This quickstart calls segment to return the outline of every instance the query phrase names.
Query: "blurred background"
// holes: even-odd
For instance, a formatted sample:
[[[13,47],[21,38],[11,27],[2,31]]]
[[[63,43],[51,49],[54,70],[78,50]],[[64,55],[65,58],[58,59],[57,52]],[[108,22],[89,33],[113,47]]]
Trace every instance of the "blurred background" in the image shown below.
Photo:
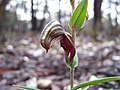
[[[46,54],[43,48],[41,48],[39,40],[41,31],[47,23],[51,20],[58,20],[62,24],[66,31],[69,31],[68,23],[72,14],[71,13],[71,6],[69,0],[0,0],[0,86],[0,90],[19,90],[11,85],[13,84],[30,86],[32,87],[36,87],[42,90],[68,90],[69,86],[69,70],[66,66],[64,62],[64,51],[55,45],[50,51],[50,52]],[[88,13],[89,17],[87,21],[83,30],[77,34],[76,41],[76,47],[78,52],[79,62],[79,67],[75,71],[75,84],[85,81],[89,80],[89,78],[93,75],[97,77],[113,76],[120,75],[120,0],[88,0]],[[111,90],[120,89],[120,82],[109,82],[111,83],[106,83],[92,87],[88,90]],[[76,7],[81,0],[75,0]]]

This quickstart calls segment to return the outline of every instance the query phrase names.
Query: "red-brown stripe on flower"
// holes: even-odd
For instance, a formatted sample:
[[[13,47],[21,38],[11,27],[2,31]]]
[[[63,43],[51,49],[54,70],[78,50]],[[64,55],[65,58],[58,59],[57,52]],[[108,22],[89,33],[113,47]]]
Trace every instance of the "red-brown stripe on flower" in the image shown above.
[[[61,24],[57,21],[52,21],[48,23],[43,30],[41,34],[40,41],[41,44],[43,48],[45,48],[47,52],[51,47],[52,47],[54,43],[59,41],[61,45],[62,48],[64,49],[66,58],[68,61],[69,59],[71,63],[72,63],[74,55],[75,55],[75,48],[71,40],[68,35],[64,30]]]

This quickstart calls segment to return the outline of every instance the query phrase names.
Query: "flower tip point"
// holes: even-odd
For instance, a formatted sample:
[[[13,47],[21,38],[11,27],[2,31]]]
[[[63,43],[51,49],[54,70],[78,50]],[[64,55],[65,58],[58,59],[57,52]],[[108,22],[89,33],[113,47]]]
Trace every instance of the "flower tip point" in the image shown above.
[[[48,49],[46,49],[46,53],[48,53]]]

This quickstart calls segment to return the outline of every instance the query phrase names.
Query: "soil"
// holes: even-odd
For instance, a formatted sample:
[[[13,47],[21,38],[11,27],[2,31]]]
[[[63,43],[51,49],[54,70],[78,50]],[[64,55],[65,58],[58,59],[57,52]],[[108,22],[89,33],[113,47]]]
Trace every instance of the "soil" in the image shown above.
[[[14,85],[18,85],[43,88],[40,90],[68,90],[70,82],[69,77],[69,68],[66,67],[64,59],[64,52],[62,48],[60,46],[58,47],[59,42],[53,47],[51,49],[47,54],[44,49],[40,46],[39,38],[39,34],[35,34],[29,35],[31,34],[27,34],[22,37],[18,38],[17,38],[10,42],[0,48],[0,90],[18,90],[18,88],[11,86]],[[120,41],[118,38],[117,41],[113,40],[97,42],[91,39],[87,39],[89,37],[77,36],[76,41],[76,47],[78,55],[79,61],[79,65],[75,70],[75,84],[78,84],[82,82],[88,81],[91,76],[98,78],[113,76],[120,76]],[[112,81],[114,82],[109,82],[94,86],[92,86],[87,90],[120,90],[120,81]]]

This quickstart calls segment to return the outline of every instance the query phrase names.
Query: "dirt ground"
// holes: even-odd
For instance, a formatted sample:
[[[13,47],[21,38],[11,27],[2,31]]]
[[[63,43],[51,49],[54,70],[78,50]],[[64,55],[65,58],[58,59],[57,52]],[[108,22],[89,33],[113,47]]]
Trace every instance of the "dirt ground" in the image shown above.
[[[14,85],[23,85],[33,87],[37,87],[42,90],[68,90],[70,82],[69,77],[69,68],[66,67],[64,60],[64,52],[62,48],[57,44],[46,54],[44,49],[40,46],[39,39],[39,34],[29,34],[15,39],[10,41],[0,48],[0,90],[19,90],[18,88],[11,86]],[[116,42],[115,40],[104,41],[100,42],[96,42],[91,39],[88,37],[83,38],[83,37],[78,36],[76,39],[76,47],[78,54],[79,61],[79,65],[75,70],[75,84],[76,84],[89,80],[90,77],[94,75],[98,78],[113,76],[120,76],[120,42],[119,37],[116,38]],[[88,89],[91,90],[120,90],[120,81],[115,81],[117,82],[112,82],[100,84],[101,85],[92,86]]]

